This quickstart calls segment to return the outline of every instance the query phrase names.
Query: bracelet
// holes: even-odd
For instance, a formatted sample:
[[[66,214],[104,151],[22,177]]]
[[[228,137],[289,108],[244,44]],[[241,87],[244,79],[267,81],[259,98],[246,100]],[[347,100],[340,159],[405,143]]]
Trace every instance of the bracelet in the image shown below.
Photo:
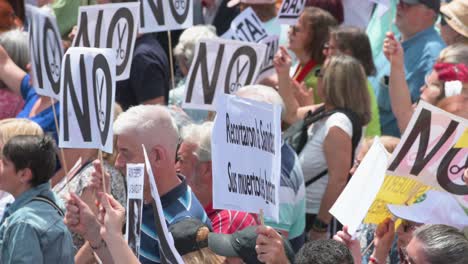
[[[374,257],[372,256],[370,256],[369,261],[371,263],[380,264],[380,261]]]
[[[105,241],[101,238],[99,245],[95,246],[93,246],[88,240],[89,246],[90,244],[91,250],[92,248],[94,252],[95,251],[103,247],[106,247],[107,246]]]

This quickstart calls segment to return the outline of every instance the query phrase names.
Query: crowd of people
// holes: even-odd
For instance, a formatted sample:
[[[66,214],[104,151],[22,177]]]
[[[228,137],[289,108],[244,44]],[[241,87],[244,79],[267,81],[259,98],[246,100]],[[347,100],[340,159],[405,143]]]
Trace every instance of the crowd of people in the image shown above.
[[[37,93],[32,81],[30,50],[25,4],[34,4],[56,17],[64,49],[69,48],[77,32],[78,8],[86,5],[131,2],[123,0],[18,0],[0,0],[0,263],[166,263],[154,212],[154,202],[147,173],[143,190],[141,234],[137,256],[124,238],[127,202],[126,164],[146,162],[141,146],[145,147],[160,197],[163,213],[175,247],[185,263],[243,263],[294,264],[408,263],[417,264],[468,263],[468,226],[460,226],[452,219],[438,216],[439,222],[417,221],[390,209],[393,216],[376,225],[362,224],[359,232],[353,236],[329,211],[344,189],[377,135],[389,154],[393,152],[408,126],[420,99],[460,118],[468,119],[468,0],[392,0],[385,4],[364,0],[307,0],[294,26],[282,25],[277,17],[283,0],[194,0],[194,27],[172,31],[171,42],[166,32],[138,34],[134,49],[129,79],[117,82],[113,117],[114,151],[101,159],[97,149],[58,148],[57,116],[60,112],[60,102]],[[217,112],[182,108],[189,71],[195,55],[197,43],[202,39],[217,39],[229,30],[232,20],[248,8],[252,8],[268,34],[278,36],[280,45],[273,59],[274,73],[241,88],[233,93],[238,97],[280,106],[282,130],[285,134],[299,122],[306,123],[304,141],[300,146],[282,139],[278,221],[259,214],[213,207],[213,166],[212,145],[213,121]],[[434,211],[452,208],[448,203],[432,205]],[[446,193],[432,190],[425,194],[443,198]],[[463,178],[468,188],[468,168],[464,162]]]

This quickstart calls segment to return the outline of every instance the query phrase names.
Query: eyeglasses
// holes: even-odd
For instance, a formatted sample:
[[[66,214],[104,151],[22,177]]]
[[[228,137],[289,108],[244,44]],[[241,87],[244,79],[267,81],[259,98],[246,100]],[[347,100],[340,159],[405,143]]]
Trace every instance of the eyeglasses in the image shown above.
[[[449,19],[451,18],[443,13],[440,13],[441,16],[440,23],[441,26],[446,26],[448,24],[447,21],[447,20],[451,20]]]

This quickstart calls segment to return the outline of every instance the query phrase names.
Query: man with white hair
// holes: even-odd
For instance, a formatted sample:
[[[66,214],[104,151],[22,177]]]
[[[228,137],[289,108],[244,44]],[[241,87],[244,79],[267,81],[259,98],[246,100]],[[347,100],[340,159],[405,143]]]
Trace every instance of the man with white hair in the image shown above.
[[[142,149],[142,143],[145,146],[161,199],[166,222],[171,225],[185,218],[197,218],[209,226],[210,222],[200,203],[187,184],[184,176],[177,174],[174,166],[177,146],[179,140],[177,127],[169,112],[165,107],[153,105],[140,105],[129,109],[120,115],[116,120],[113,127],[117,140],[117,155],[115,167],[125,173],[127,163],[144,163],[144,155]],[[86,210],[84,203],[73,196],[68,203],[65,220],[70,229],[83,236],[89,242],[84,246],[90,246],[101,258],[105,262],[110,256],[105,244],[99,234],[99,224],[95,218],[91,220],[83,216],[81,212]],[[152,205],[152,198],[148,176],[146,173],[143,194],[144,198],[140,253],[139,259],[141,263],[160,263],[159,245]],[[93,187],[102,188],[99,162],[94,162],[96,172],[93,175]]]
[[[281,149],[281,172],[279,196],[280,204],[278,224],[275,220],[266,218],[265,224],[274,228],[280,232],[283,236],[287,237],[293,248],[295,253],[301,248],[305,241],[305,189],[303,172],[296,153],[287,143],[283,142]],[[280,95],[272,87],[261,85],[249,85],[238,90],[236,94],[237,96],[267,103],[274,104],[282,105],[282,118],[284,118],[284,104]]]
[[[196,195],[199,199],[212,223],[214,233],[232,234],[249,226],[253,226],[257,225],[255,218],[249,213],[231,210],[223,210],[213,209],[212,201],[213,199],[213,179],[211,157],[211,138],[213,122],[206,122],[200,125],[191,125],[187,126],[182,129],[182,138],[183,140],[177,153],[177,160],[176,167],[177,171],[187,176],[187,182],[191,187]]]

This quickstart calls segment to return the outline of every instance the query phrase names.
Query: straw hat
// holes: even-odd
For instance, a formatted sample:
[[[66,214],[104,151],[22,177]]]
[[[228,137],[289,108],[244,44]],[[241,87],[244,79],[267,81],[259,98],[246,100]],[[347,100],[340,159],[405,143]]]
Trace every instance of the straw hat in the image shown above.
[[[253,4],[272,4],[276,3],[275,0],[230,0],[227,4],[228,7],[232,7],[240,3]]]
[[[460,34],[468,38],[468,0],[456,0],[444,5],[440,8],[440,12],[445,16],[446,23],[453,29]]]

